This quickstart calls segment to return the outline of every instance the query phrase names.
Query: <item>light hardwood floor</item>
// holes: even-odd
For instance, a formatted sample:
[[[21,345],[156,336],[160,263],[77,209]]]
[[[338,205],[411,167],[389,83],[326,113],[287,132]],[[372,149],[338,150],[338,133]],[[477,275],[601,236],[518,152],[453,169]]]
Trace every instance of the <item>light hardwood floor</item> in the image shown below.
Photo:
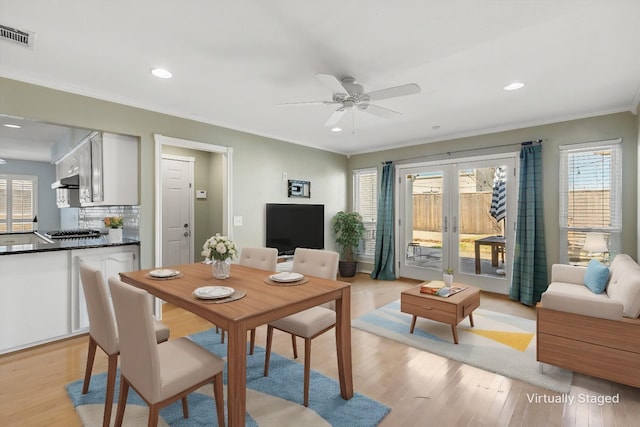
[[[392,412],[380,423],[381,427],[414,426],[636,426],[640,419],[640,389],[629,387],[579,374],[575,374],[570,396],[577,400],[572,405],[560,403],[532,403],[528,400],[534,396],[550,399],[561,395],[400,344],[356,329],[352,329],[354,390],[392,407]],[[83,336],[0,357],[0,426],[79,426],[80,422],[64,389],[65,384],[82,378],[86,360],[87,336]],[[401,291],[418,283],[412,280],[400,280],[392,282],[370,280],[367,275],[360,274],[352,281],[352,318],[399,298]],[[337,379],[334,332],[328,332],[312,342],[312,368]],[[170,326],[172,338],[211,328],[209,323],[190,313],[166,304],[163,321]],[[535,319],[534,310],[501,296],[482,293],[481,308],[512,314]],[[289,336],[276,331],[272,350],[291,359],[292,355]],[[619,404],[576,403],[579,398],[601,396],[619,396]],[[93,372],[106,372],[106,356],[98,351]],[[264,346],[266,327],[257,329],[257,344]],[[302,353],[304,346],[298,345]]]

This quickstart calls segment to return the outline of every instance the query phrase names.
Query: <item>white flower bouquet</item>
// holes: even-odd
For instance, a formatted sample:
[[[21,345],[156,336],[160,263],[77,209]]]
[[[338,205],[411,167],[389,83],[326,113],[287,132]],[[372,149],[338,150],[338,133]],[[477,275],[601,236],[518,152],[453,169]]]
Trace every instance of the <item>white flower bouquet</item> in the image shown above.
[[[207,239],[203,246],[202,256],[203,256],[211,260],[221,260],[234,259],[237,255],[237,251],[235,243],[226,236],[222,236],[218,233],[208,239]]]

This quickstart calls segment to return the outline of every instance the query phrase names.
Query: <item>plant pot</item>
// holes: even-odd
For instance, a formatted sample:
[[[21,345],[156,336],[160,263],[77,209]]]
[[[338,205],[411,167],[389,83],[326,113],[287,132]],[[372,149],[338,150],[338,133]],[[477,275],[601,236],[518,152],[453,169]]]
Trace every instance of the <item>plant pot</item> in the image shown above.
[[[452,286],[453,282],[453,275],[451,274],[443,274],[443,280],[446,286]]]
[[[339,273],[341,277],[354,277],[356,273],[357,268],[357,262],[353,261],[354,262],[340,261],[339,262]]]
[[[122,233],[124,231],[120,228],[109,228],[108,233],[108,241],[111,243],[121,243],[122,241]]]

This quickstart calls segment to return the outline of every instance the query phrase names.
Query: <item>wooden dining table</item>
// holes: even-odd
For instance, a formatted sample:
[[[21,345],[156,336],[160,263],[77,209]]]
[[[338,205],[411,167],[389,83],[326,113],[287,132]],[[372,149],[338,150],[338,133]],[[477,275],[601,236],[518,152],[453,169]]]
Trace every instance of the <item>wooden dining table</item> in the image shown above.
[[[226,330],[228,334],[227,368],[228,372],[227,392],[228,426],[245,426],[246,400],[246,383],[247,331],[291,314],[335,300],[336,318],[336,340],[337,362],[341,395],[343,399],[350,399],[353,395],[351,343],[350,283],[314,277],[305,277],[309,280],[302,284],[276,285],[268,279],[273,272],[232,264],[229,278],[222,280],[213,278],[210,264],[194,263],[170,267],[181,272],[177,277],[169,279],[154,278],[149,275],[151,269],[120,273],[121,281],[142,289],[163,300],[195,314]],[[220,303],[196,298],[193,294],[194,289],[205,286],[227,286],[245,294],[241,299]]]

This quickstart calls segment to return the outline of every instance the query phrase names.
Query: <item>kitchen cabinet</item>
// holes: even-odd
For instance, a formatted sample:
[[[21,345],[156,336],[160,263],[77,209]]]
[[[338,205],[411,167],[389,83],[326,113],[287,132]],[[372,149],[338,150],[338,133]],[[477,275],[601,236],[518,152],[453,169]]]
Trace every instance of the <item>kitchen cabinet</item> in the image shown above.
[[[56,174],[58,180],[72,175],[78,175],[79,190],[70,189],[66,192],[60,190],[57,195],[59,207],[126,205],[139,205],[139,167],[138,163],[139,155],[139,141],[137,137],[116,134],[105,132],[92,132],[71,151],[56,163]],[[74,191],[78,192],[78,203],[74,205],[75,197]]]
[[[70,272],[69,265],[69,251],[46,252],[0,256],[0,353],[17,350],[67,336],[70,330],[69,314],[70,310],[69,295]]]
[[[94,248],[71,251],[71,264],[72,272],[70,301],[71,311],[71,332],[76,333],[88,330],[89,322],[83,290],[79,274],[79,264],[82,262],[95,269],[101,271],[103,278],[106,284],[109,277],[116,276],[121,272],[139,270],[139,250],[138,246],[118,246],[116,247]]]
[[[139,205],[138,164],[139,141],[137,137],[101,132],[91,134],[89,139],[83,142],[79,149],[90,153],[90,157],[82,154],[80,164],[80,202],[82,206],[121,205]]]

